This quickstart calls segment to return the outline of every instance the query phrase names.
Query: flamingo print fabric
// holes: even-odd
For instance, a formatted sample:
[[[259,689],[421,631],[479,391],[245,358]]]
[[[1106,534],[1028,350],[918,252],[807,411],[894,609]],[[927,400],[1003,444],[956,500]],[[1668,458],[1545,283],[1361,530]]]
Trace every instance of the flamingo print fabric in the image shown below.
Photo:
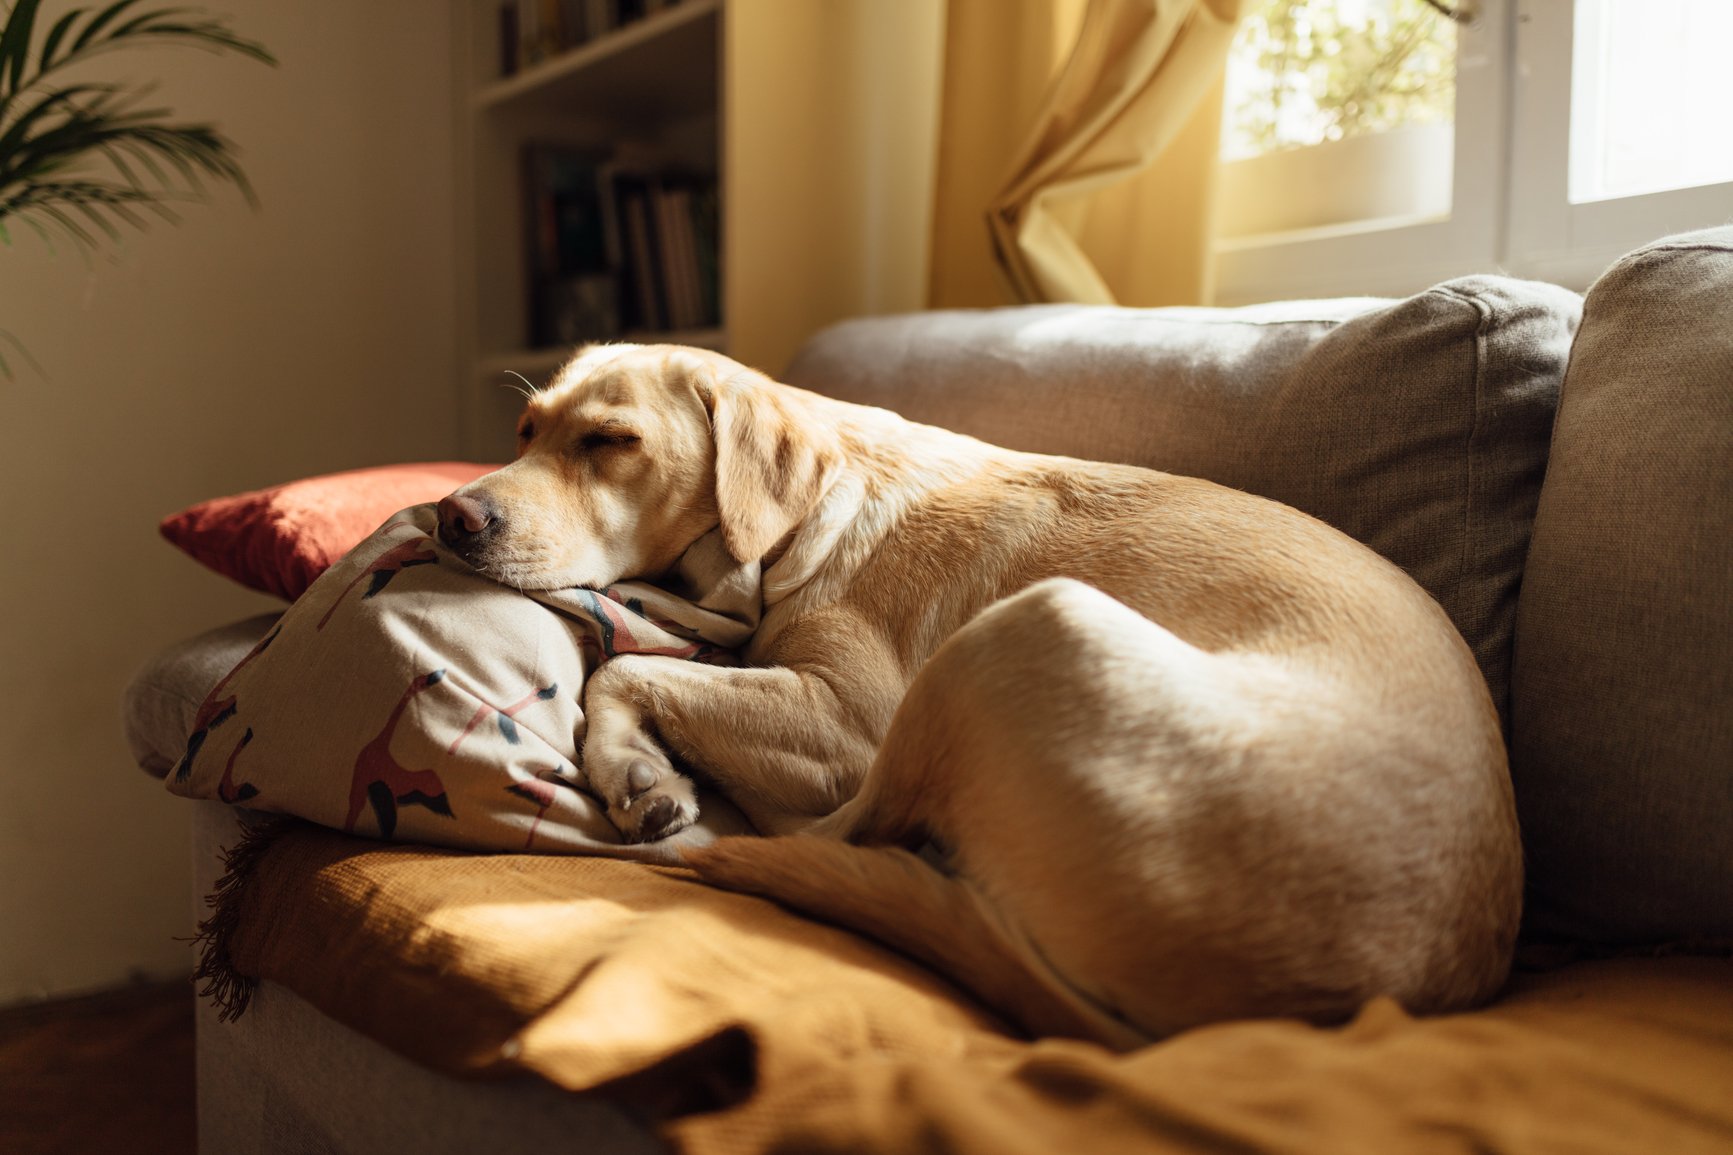
[[[695,544],[664,583],[624,582],[603,590],[518,591],[481,576],[436,541],[436,507],[419,504],[395,515],[313,583],[265,638],[214,687],[197,713],[184,755],[164,781],[173,793],[299,816],[339,830],[382,838],[482,850],[592,853],[644,857],[646,852],[623,846],[600,803],[582,790],[583,684],[598,664],[619,653],[648,653],[727,665],[756,627],[762,603],[758,563],[734,563],[715,531]],[[701,836],[747,829],[737,812],[713,794],[702,801]]]

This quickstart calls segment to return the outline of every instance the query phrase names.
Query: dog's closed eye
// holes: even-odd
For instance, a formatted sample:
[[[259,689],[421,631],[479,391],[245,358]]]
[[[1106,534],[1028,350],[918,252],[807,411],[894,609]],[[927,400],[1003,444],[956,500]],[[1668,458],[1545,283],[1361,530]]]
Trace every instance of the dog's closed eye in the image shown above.
[[[577,446],[581,451],[595,451],[634,446],[642,440],[637,433],[623,426],[611,425],[603,425],[591,430],[579,438]]]

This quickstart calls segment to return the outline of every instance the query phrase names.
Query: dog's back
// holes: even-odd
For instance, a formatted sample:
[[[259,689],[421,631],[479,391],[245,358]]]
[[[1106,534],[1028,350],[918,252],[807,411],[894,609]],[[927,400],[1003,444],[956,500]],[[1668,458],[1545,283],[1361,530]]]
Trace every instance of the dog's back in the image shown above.
[[[873,623],[904,669],[918,669],[858,798],[818,829],[865,842],[937,842],[949,854],[950,876],[899,850],[811,838],[727,841],[691,859],[709,880],[765,895],[879,937],[934,964],[1038,1032],[1083,1034],[1120,1047],[1220,1017],[1279,1014],[1333,1021],[1380,992],[1423,1012],[1463,1007],[1489,997],[1507,973],[1520,899],[1520,855],[1498,721],[1471,655],[1438,606],[1396,568],[1329,527],[1283,506],[1206,483],[1142,470],[1010,453],[956,440],[970,467],[925,488],[831,594],[852,621]],[[768,660],[796,665],[830,642],[797,614],[780,623]],[[921,431],[923,453],[946,443]]]

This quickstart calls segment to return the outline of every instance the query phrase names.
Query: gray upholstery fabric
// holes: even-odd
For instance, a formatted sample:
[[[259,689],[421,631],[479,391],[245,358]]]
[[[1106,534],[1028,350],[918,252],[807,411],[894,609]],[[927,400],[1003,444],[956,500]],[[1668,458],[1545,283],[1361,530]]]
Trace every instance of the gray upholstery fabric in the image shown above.
[[[1659,241],[1617,262],[1592,286],[1565,386],[1520,606],[1513,685],[1512,765],[1528,856],[1531,929],[1620,943],[1733,934],[1733,227]]]
[[[1130,463],[1203,478],[1282,501],[1333,524],[1402,566],[1441,603],[1472,647],[1503,713],[1517,594],[1558,391],[1582,304],[1576,295],[1554,286],[1490,276],[1454,280],[1404,301],[1352,300],[1283,303],[1228,310],[1042,306],[974,312],[941,312],[846,322],[814,337],[785,374],[789,382],[1018,449]]]
[[[146,663],[133,677],[122,697],[123,727],[130,752],[141,767],[161,778],[169,772],[184,753],[195,713],[209,691],[252,648],[277,619],[278,614],[265,614],[212,629],[169,647]]]

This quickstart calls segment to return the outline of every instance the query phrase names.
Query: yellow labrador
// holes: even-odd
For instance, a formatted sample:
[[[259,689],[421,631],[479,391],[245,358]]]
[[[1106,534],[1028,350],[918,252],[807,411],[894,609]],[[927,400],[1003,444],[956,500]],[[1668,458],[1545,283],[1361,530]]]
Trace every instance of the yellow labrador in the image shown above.
[[[719,355],[675,347],[615,345],[585,349],[525,408],[516,462],[459,490],[441,504],[443,538],[486,573],[524,588],[594,585],[664,572],[694,540],[718,525],[737,560],[763,559],[765,614],[739,669],[633,654],[604,663],[589,683],[583,773],[629,840],[660,838],[688,826],[697,812],[691,782],[671,761],[713,780],[764,833],[798,837],[724,840],[684,856],[704,876],[875,934],[932,963],[1037,1033],[1074,1034],[1125,1047],[1209,1020],[1266,1014],[1337,1020],[1377,993],[1422,1012],[1461,1008],[1490,997],[1506,977],[1520,909],[1521,861],[1513,804],[1497,717],[1470,653],[1439,607],[1397,568],[1326,525],[1281,505],[1208,483],[1140,469],[1015,452],[775,383]]]

